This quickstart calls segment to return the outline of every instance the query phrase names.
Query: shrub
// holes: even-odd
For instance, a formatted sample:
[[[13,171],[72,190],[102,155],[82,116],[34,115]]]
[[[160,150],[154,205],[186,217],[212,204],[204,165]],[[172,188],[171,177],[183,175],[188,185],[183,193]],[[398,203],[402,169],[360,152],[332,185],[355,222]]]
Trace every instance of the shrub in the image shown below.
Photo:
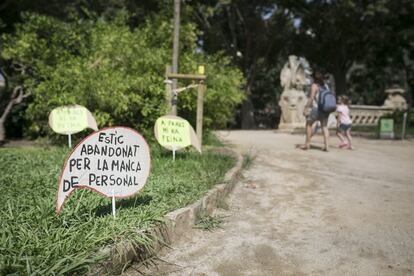
[[[3,37],[4,45],[1,58],[23,65],[30,72],[25,79],[25,85],[34,89],[33,98],[24,114],[29,124],[29,133],[35,136],[51,135],[47,122],[48,115],[53,108],[63,105],[76,104],[85,105],[96,118],[99,128],[114,125],[125,125],[142,130],[151,129],[156,119],[166,113],[164,74],[166,64],[170,63],[172,39],[172,27],[168,19],[161,17],[153,18],[134,30],[127,25],[127,15],[121,14],[111,21],[100,20],[92,21],[64,22],[45,16],[26,13],[23,23],[17,26],[15,34]],[[234,110],[244,97],[240,88],[243,80],[241,72],[231,66],[229,59],[222,55],[208,56],[196,51],[196,30],[192,24],[183,24],[181,32],[180,72],[194,73],[199,64],[205,64],[208,76],[205,99],[204,120],[206,128],[223,127],[232,116]],[[195,123],[196,92],[187,91],[180,94],[179,103],[179,114]]]

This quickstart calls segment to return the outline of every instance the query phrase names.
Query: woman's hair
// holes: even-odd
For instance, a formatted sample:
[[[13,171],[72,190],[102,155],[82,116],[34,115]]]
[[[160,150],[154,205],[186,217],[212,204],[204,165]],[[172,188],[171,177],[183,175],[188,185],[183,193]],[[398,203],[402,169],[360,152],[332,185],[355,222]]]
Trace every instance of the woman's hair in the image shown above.
[[[324,82],[324,77],[322,73],[318,71],[315,71],[313,74],[313,76],[314,82],[318,84],[318,85],[322,85],[326,84]]]

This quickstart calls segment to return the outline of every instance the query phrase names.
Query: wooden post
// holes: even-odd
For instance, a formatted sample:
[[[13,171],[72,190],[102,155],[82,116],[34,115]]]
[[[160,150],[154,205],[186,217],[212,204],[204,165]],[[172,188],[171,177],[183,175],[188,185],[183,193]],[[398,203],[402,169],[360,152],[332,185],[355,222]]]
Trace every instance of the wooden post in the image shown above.
[[[171,73],[167,75],[168,78],[172,79],[176,79],[193,80],[205,80],[206,78],[206,76],[205,75],[189,74],[183,74]]]
[[[171,115],[176,115],[177,107],[177,103],[176,99],[177,97],[176,93],[173,93],[174,89],[173,83],[167,81],[172,80],[183,79],[190,80],[194,80],[198,81],[197,109],[196,128],[196,132],[200,145],[200,149],[202,145],[203,114],[203,107],[205,87],[204,80],[205,82],[206,76],[204,73],[204,66],[201,71],[199,67],[199,74],[180,74],[171,72],[171,67],[167,66],[166,73],[166,92],[169,102],[171,102]],[[183,90],[185,90],[189,87],[187,87]]]
[[[198,87],[197,104],[197,109],[196,128],[196,132],[199,140],[200,146],[200,150],[202,146],[202,139],[203,119],[203,109],[204,93],[205,89],[204,80],[200,80],[199,83]]]
[[[403,140],[405,139],[406,129],[407,119],[408,111],[406,111],[403,115],[403,123],[402,130],[401,139]]]
[[[179,44],[180,22],[180,1],[182,0],[174,0],[174,24],[173,45],[172,70],[172,73],[177,73],[178,71],[178,64],[179,48]],[[177,102],[178,98],[176,94],[174,93],[172,97],[172,115],[177,115]],[[177,89],[177,79],[173,79],[172,89],[173,91]]]
[[[165,88],[165,97],[167,102],[168,114],[172,114],[172,101],[173,97],[172,92],[172,83],[171,79],[168,78],[169,74],[171,74],[171,67],[170,65],[166,65],[166,69]]]

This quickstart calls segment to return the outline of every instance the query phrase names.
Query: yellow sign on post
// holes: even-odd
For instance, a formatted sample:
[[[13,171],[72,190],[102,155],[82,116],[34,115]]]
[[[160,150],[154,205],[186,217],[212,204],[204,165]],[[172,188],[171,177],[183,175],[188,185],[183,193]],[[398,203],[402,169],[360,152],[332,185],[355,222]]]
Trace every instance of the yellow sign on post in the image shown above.
[[[156,123],[158,135],[158,140],[160,144],[164,147],[170,147],[174,146],[178,149],[187,147],[187,146],[191,145],[190,132],[190,128],[189,124],[186,120],[173,118],[162,117],[157,119]]]
[[[53,109],[49,116],[49,125],[54,132],[61,134],[68,135],[68,143],[70,148],[72,144],[71,141],[71,135],[79,132],[83,130],[88,127],[96,131],[98,130],[97,124],[94,118],[88,109],[82,106],[78,105],[74,105],[72,106],[64,106]]]
[[[203,75],[205,74],[205,69],[204,65],[199,65],[198,68],[198,74]]]
[[[66,106],[60,107],[53,109],[49,116],[49,124],[53,131],[60,134],[65,134],[67,135],[76,133],[81,131],[88,127],[94,130],[98,130],[96,122],[91,113],[83,106],[76,105],[74,106]]]
[[[175,151],[186,147],[192,145],[199,151],[201,151],[198,139],[193,128],[191,126],[188,121],[179,117],[170,115],[168,116],[164,116],[157,119],[154,128],[155,136],[160,145],[170,150]]]

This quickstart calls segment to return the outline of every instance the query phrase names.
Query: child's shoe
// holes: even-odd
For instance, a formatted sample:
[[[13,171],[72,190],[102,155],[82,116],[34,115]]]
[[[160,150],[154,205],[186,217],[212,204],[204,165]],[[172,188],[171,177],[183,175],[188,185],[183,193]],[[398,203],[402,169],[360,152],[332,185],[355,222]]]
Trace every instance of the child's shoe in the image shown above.
[[[348,147],[348,143],[344,142],[340,143],[338,147],[341,148],[347,148]]]

